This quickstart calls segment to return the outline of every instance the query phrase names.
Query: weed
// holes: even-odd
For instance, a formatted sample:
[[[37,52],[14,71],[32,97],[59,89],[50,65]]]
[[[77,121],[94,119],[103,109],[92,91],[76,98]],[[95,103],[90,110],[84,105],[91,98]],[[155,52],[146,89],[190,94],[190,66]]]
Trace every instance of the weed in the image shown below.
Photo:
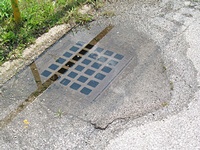
[[[61,118],[64,112],[60,109],[56,112],[56,114],[55,115],[60,118]]]
[[[163,71],[164,73],[167,69],[166,66],[163,65]]]
[[[164,107],[168,106],[169,105],[168,102],[163,102],[161,105]]]
[[[10,17],[12,12],[12,8],[9,0],[1,0],[0,5],[0,22],[1,22],[5,19]]]

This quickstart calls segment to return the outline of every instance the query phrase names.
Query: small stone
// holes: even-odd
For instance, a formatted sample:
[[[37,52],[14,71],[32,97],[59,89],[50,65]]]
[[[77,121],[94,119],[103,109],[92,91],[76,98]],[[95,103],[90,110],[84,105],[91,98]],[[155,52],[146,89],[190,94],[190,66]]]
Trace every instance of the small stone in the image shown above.
[[[5,71],[9,70],[11,66],[11,62],[9,61],[5,62],[2,66],[3,66]]]

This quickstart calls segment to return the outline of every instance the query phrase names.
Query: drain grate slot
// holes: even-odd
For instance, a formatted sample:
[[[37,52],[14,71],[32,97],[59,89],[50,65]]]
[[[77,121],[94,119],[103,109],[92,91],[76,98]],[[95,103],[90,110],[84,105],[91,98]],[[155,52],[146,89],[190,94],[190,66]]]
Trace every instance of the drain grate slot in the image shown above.
[[[110,33],[110,30],[115,26],[112,25],[110,25],[107,27],[101,32],[92,40],[90,41],[88,45],[96,45],[109,31]]]
[[[72,58],[72,59],[76,61],[78,61],[83,57],[81,57],[78,55],[77,55]]]
[[[89,51],[83,49],[84,50],[82,50],[78,53],[84,55]]]
[[[59,79],[60,76],[56,74],[54,74],[50,79],[51,81],[55,81]]]
[[[59,73],[63,74],[68,71],[66,70],[68,69],[63,68],[59,69],[61,70],[58,70]]]
[[[85,46],[85,48],[90,49],[91,49],[95,46],[91,44],[89,44]]]
[[[65,64],[65,66],[70,67],[72,67],[75,63],[70,61],[69,62]]]

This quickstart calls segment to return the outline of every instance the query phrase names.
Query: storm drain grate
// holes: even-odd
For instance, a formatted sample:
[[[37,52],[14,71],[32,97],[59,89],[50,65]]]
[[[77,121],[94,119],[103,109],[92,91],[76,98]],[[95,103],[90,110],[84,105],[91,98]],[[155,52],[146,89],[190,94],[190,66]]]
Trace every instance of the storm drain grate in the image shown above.
[[[83,41],[79,41],[73,45],[69,48],[57,59],[56,59],[54,63],[50,64],[41,74],[46,79],[45,83],[49,86],[51,83],[51,81],[58,81],[57,84],[61,85],[67,89],[67,91],[82,93],[83,95],[90,96],[90,98],[94,100],[111,82],[122,70],[129,63],[133,56],[127,53],[123,53],[125,52],[121,50],[122,49],[113,51],[106,49],[96,44],[114,27],[112,26],[108,26],[87,44]]]
[[[116,67],[121,63],[119,62],[123,61],[124,56],[120,54],[114,52],[110,50],[106,50],[100,47],[93,47],[90,51],[82,50],[81,48],[84,44],[84,42],[80,41],[79,41],[67,51],[53,63],[49,65],[48,69],[44,70],[42,73],[43,77],[49,78],[54,72],[59,73],[60,84],[64,86],[69,87],[70,89],[78,91],[83,94],[88,95],[92,92],[94,88],[98,87],[102,82],[103,81],[107,79],[108,82],[108,80],[107,76],[109,75],[113,77],[115,77],[117,72],[116,71]],[[83,51],[86,51],[83,56]]]

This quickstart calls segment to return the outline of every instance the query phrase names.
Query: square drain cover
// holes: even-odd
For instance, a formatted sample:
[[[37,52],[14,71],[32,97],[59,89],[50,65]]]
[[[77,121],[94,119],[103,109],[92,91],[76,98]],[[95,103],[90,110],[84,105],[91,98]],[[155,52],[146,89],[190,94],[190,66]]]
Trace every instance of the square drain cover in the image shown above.
[[[49,65],[44,71],[40,74],[47,79],[56,74],[60,78],[55,82],[60,85],[64,88],[71,93],[77,92],[84,96],[89,96],[94,100],[112,81],[122,70],[129,62],[133,58],[129,55],[126,55],[110,50],[97,46],[93,45],[89,47],[90,49],[85,48],[89,45],[85,46],[85,42],[79,40],[76,44],[68,48],[56,61]]]

